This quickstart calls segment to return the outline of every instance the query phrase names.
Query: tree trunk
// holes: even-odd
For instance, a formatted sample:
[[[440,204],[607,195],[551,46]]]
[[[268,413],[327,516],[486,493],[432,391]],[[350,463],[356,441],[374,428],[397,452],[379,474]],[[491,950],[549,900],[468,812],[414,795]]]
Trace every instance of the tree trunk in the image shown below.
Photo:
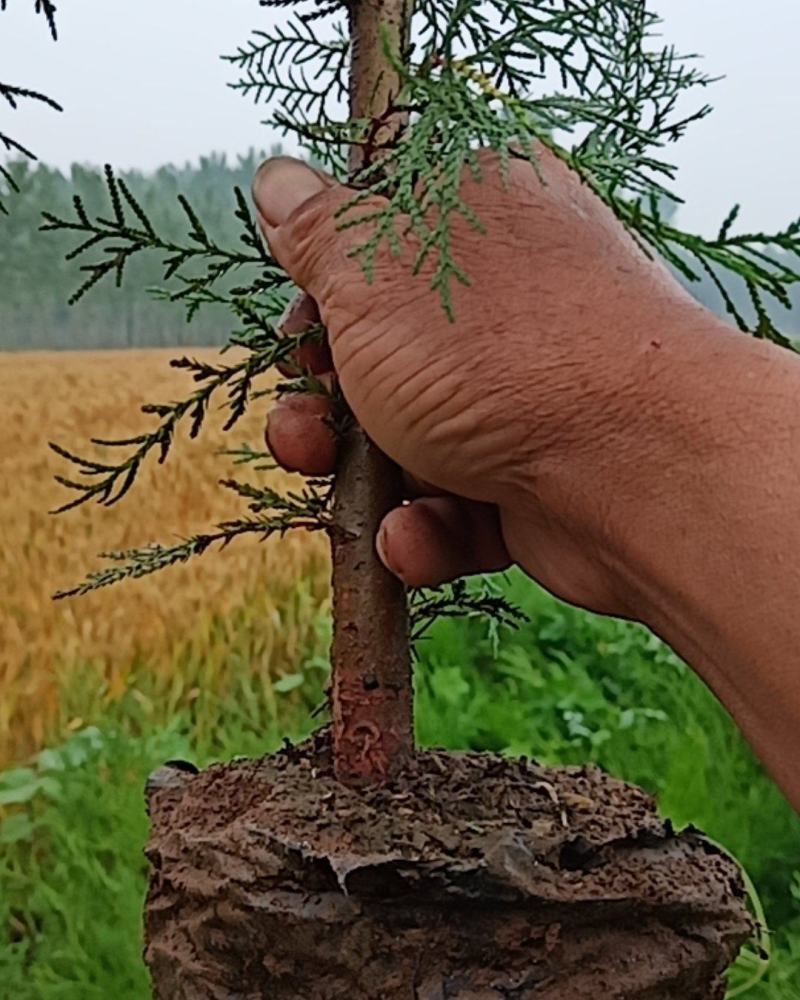
[[[413,751],[413,716],[408,617],[404,586],[381,565],[375,551],[375,539],[382,518],[402,500],[400,470],[376,447],[355,423],[342,441],[335,493],[332,545],[333,583],[332,709],[335,770],[339,780],[352,783],[382,782],[399,770]],[[352,117],[377,122],[370,148],[354,145],[350,157],[351,175],[378,157],[403,123],[390,109],[399,89],[399,78],[386,54],[386,44],[400,57],[405,48],[411,4],[408,0],[353,0],[350,11],[352,49],[350,105]]]

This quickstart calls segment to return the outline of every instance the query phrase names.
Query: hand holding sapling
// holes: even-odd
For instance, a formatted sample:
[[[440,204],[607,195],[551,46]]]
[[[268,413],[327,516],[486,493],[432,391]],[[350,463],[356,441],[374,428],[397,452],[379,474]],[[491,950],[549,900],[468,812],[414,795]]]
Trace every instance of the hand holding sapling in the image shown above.
[[[670,642],[714,686],[795,804],[800,802],[800,787],[787,762],[800,756],[800,675],[783,672],[800,640],[791,603],[800,583],[795,566],[779,559],[785,546],[800,547],[793,511],[800,505],[800,482],[794,457],[800,444],[800,358],[771,344],[745,339],[694,301],[661,264],[645,256],[606,206],[553,156],[541,151],[543,182],[522,160],[512,164],[511,183],[502,185],[492,156],[482,157],[483,181],[466,179],[461,191],[487,229],[479,236],[466,225],[453,225],[452,246],[473,277],[470,285],[453,288],[456,324],[443,315],[426,273],[413,277],[407,259],[415,247],[377,255],[372,284],[348,253],[354,231],[337,226],[337,208],[353,194],[291,160],[268,161],[256,179],[255,194],[271,249],[296,282],[315,295],[345,398],[372,438],[432,494],[389,512],[377,540],[382,559],[408,584],[424,586],[517,563],[558,596],[586,607],[643,621]],[[336,447],[320,421],[321,398],[293,396],[271,412],[268,438],[276,457],[303,471],[332,472]],[[297,333],[317,316],[307,304],[288,332]],[[310,358],[317,371],[330,360],[321,345]],[[772,629],[754,628],[751,616],[775,622]]]
[[[647,379],[655,338],[668,336],[676,325],[709,315],[671,278],[661,263],[645,256],[604,203],[551,153],[538,149],[540,178],[526,160],[512,162],[510,183],[503,184],[496,155],[484,153],[480,181],[467,174],[461,192],[487,231],[479,234],[463,219],[453,220],[452,250],[472,279],[452,288],[456,323],[446,317],[426,271],[414,276],[408,264],[417,246],[403,219],[397,225],[405,237],[400,255],[380,251],[370,283],[349,248],[366,238],[362,229],[342,229],[338,211],[353,193],[289,158],[267,161],[256,178],[253,191],[270,249],[296,282],[314,296],[320,312],[290,316],[292,335],[321,320],[328,328],[332,358],[345,398],[372,438],[415,478],[479,506],[486,516],[463,521],[469,537],[456,546],[462,558],[443,567],[414,565],[398,543],[387,556],[409,585],[430,585],[453,575],[495,569],[516,560],[562,597],[598,611],[626,613],[625,591],[611,569],[620,559],[614,547],[622,532],[607,496],[621,502],[620,475],[632,465],[646,473],[648,456],[658,452],[663,419],[653,420],[659,388]],[[308,442],[320,439],[319,397],[313,397],[315,411],[301,427],[302,396],[281,399],[269,419],[269,439],[279,459],[304,472],[333,471],[333,449],[326,443],[327,469]],[[387,529],[421,510],[420,521],[431,508],[427,502],[391,512]],[[332,359],[320,348],[309,360],[317,373]],[[502,525],[501,554],[494,541]]]
[[[670,49],[652,45],[655,18],[643,0],[314,0],[273,32],[260,32],[231,59],[242,71],[241,89],[274,102],[273,122],[300,137],[354,192],[332,186],[285,225],[275,216],[268,236],[278,260],[319,304],[345,394],[380,446],[424,479],[495,512],[508,552],[566,597],[622,613],[630,591],[615,525],[598,516],[583,484],[597,471],[591,490],[637,481],[639,461],[679,438],[643,412],[632,429],[622,420],[642,371],[655,375],[667,413],[679,414],[662,373],[674,311],[674,286],[611,222],[615,215],[642,247],[654,248],[687,275],[708,272],[722,289],[731,272],[746,284],[757,322],[736,314],[741,327],[785,343],[768,319],[765,295],[785,303],[797,272],[763,248],[800,249],[800,224],[775,235],[731,235],[731,217],[715,241],[676,230],[659,213],[673,172],[661,149],[708,109],[677,115],[683,91],[709,82]],[[181,792],[181,811],[154,792],[150,856],[156,868],[147,909],[148,952],[157,997],[254,995],[351,997],[495,994],[557,1000],[616,984],[627,997],[722,996],[722,973],[751,928],[732,861],[717,858],[695,834],[676,835],[640,792],[588,772],[562,772],[476,755],[465,759],[465,788],[487,767],[500,782],[468,865],[447,845],[462,843],[465,798],[459,791],[445,811],[428,772],[449,787],[456,762],[413,750],[408,622],[404,589],[374,558],[373,542],[383,517],[402,501],[400,472],[346,413],[338,415],[341,433],[335,481],[281,497],[266,483],[226,483],[250,504],[250,516],[173,546],[118,553],[111,569],[92,574],[78,592],[154,571],[246,534],[264,537],[298,527],[328,532],[333,555],[332,749],[324,736],[297,753],[195,776]],[[155,230],[133,192],[108,173],[111,213],[91,218],[78,199],[73,219],[46,218],[46,229],[68,229],[82,240],[73,256],[87,255],[82,293],[109,276],[121,280],[129,258],[143,250],[165,252],[166,295],[196,310],[211,302],[228,304],[244,327],[232,339],[248,353],[245,361],[218,367],[186,359],[198,387],[187,401],[149,408],[161,421],[156,430],[110,444],[128,452],[120,461],[85,459],[60,449],[80,470],[64,483],[83,501],[117,502],[151,453],[164,460],[179,422],[187,416],[196,435],[212,394],[228,390],[232,423],[260,392],[253,380],[289,354],[271,316],[286,275],[260,246],[241,196],[236,196],[244,249],[219,247],[184,198],[190,232],[178,243]],[[581,243],[543,225],[545,245],[530,244],[543,164],[596,222],[595,237],[571,262],[588,294],[575,296],[546,271],[547,251]],[[403,814],[412,817],[401,848],[371,839],[372,821],[351,823],[350,796],[398,828]],[[683,297],[688,322],[674,356],[691,361],[712,339],[705,313]],[[275,770],[296,767],[311,781],[311,798],[276,791]],[[485,178],[470,193],[496,199],[482,219],[462,194],[464,172]],[[454,334],[466,304],[480,348],[471,356]],[[609,329],[617,346],[610,368],[589,363]],[[608,442],[631,476],[603,481]],[[530,255],[540,295],[520,280],[519,255]],[[345,121],[329,107],[335,93],[351,97]],[[529,410],[524,425],[507,420],[509,400]],[[548,69],[556,70],[563,90],[543,92]],[[315,22],[331,17],[338,24],[329,40]],[[608,898],[617,903],[590,914],[586,901]],[[320,829],[305,834],[300,815],[320,818]],[[615,245],[626,250],[624,274],[613,266]],[[585,947],[587,918],[603,939]],[[558,912],[558,935],[538,937]],[[479,147],[494,150],[496,169],[477,155]],[[434,822],[421,808],[433,787]],[[291,0],[261,0],[269,8],[296,6]],[[607,208],[581,202],[592,190]],[[354,221],[352,244],[337,229]],[[564,299],[571,321],[555,322]],[[502,333],[514,349],[498,354]],[[423,400],[413,424],[404,415]],[[473,377],[483,369],[492,391]]]

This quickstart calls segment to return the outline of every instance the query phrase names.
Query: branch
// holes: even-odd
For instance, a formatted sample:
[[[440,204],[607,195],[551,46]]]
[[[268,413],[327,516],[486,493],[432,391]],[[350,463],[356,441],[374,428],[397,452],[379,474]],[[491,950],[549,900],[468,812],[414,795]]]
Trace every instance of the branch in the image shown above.
[[[172,546],[154,544],[141,548],[101,554],[101,557],[111,561],[113,565],[89,574],[80,585],[55,594],[55,599],[80,596],[125,580],[143,577],[203,554],[215,545],[224,548],[237,538],[247,535],[255,535],[262,541],[275,534],[284,535],[288,530],[329,531],[331,527],[332,482],[326,479],[310,480],[300,491],[290,491],[284,496],[269,487],[224,480],[221,484],[246,500],[253,517],[223,522],[213,531],[192,536]]]
[[[195,535],[172,546],[155,544],[138,549],[102,553],[101,557],[112,561],[113,565],[90,573],[82,583],[70,589],[59,591],[53,597],[57,600],[84,595],[125,580],[140,578],[187,561],[204,553],[214,546],[225,548],[235,539],[247,535],[255,535],[262,541],[277,533],[282,534],[291,529],[324,530],[326,526],[320,522],[286,515],[273,518],[258,518],[220,523],[213,532]]]
[[[732,235],[731,229],[738,215],[738,205],[734,208],[722,224],[718,237],[711,240],[673,227],[663,220],[653,199],[646,208],[642,203],[612,199],[611,204],[617,215],[634,234],[640,236],[691,281],[699,281],[702,275],[692,267],[689,260],[696,261],[701,271],[710,277],[719,291],[727,309],[741,330],[772,341],[781,346],[796,349],[797,345],[776,329],[765,307],[763,296],[768,295],[785,308],[792,309],[789,289],[800,281],[800,269],[779,258],[778,253],[793,255],[800,260],[800,219],[775,234],[756,233]],[[748,324],[736,306],[726,285],[725,277],[743,282],[757,316],[756,324]]]
[[[62,107],[55,101],[41,92],[0,82],[0,96],[13,110],[17,110],[20,100],[31,100],[43,103],[58,111],[63,111]],[[18,153],[28,159],[35,160],[36,156],[33,152],[18,141],[0,131],[0,144],[7,152]],[[4,165],[0,163],[0,177],[5,179],[11,190],[15,192],[19,190],[17,182],[10,170]],[[7,209],[0,198],[0,213],[7,214]],[[0,10],[5,10],[4,5]]]
[[[340,12],[348,6],[349,0],[258,0],[261,7],[278,9],[301,8],[299,18],[305,23],[310,23]],[[301,10],[308,7],[312,9],[303,11]]]
[[[179,243],[159,233],[123,178],[117,177],[110,166],[105,167],[105,177],[111,212],[109,216],[90,217],[80,196],[74,196],[74,217],[63,219],[44,211],[42,232],[73,232],[82,240],[68,255],[67,259],[81,258],[92,252],[102,254],[80,267],[87,276],[69,301],[74,304],[99,282],[110,276],[119,287],[123,279],[125,268],[133,257],[146,251],[163,253],[164,281],[175,279],[182,287],[169,297],[178,300],[201,294],[245,266],[256,266],[263,280],[268,280],[273,287],[286,283],[286,276],[267,251],[260,237],[243,192],[238,187],[234,191],[236,206],[235,213],[242,226],[241,242],[244,249],[222,247],[214,241],[184,195],[177,197],[188,224],[187,242]],[[190,274],[186,268],[199,263],[203,269],[199,274]]]
[[[57,30],[55,18],[57,9],[55,4],[50,0],[34,0],[34,12],[37,14],[43,14],[51,34],[53,40],[57,40]],[[7,0],[0,0],[0,12],[6,11],[7,7]]]
[[[515,629],[528,620],[527,615],[506,599],[494,580],[487,577],[480,577],[471,582],[463,579],[435,588],[423,588],[412,591],[409,600],[409,610],[411,626],[411,637],[414,642],[423,638],[433,624],[441,618],[487,618],[490,625],[490,638],[494,639],[498,628]]]
[[[319,123],[332,121],[327,109],[331,102],[341,101],[347,93],[347,64],[350,48],[349,40],[340,28],[332,41],[327,41],[309,24],[308,18],[297,16],[284,25],[278,25],[268,32],[256,31],[245,45],[238,48],[237,53],[222,58],[243,71],[244,76],[229,87],[253,99],[255,103],[280,100],[286,113],[293,117],[301,115],[305,120]]]
[[[0,96],[16,111],[19,99],[27,99],[37,101],[45,104],[58,111],[64,110],[55,100],[40,92],[7,84],[0,83]],[[51,0],[35,0],[35,13],[44,15],[53,40],[57,40],[57,32],[55,20],[56,6]],[[29,159],[36,160],[35,156],[27,147],[0,131],[0,143],[7,152],[16,152]],[[0,164],[0,175],[7,183],[10,189],[15,192],[19,190],[16,180],[5,165]],[[0,13],[7,10],[7,0],[0,0]],[[0,198],[0,213],[7,214],[7,209]]]
[[[91,443],[107,448],[133,448],[131,452],[118,462],[103,462],[82,457],[55,443],[50,443],[51,450],[75,466],[80,479],[73,479],[58,474],[55,478],[61,485],[78,495],[52,512],[61,513],[93,501],[110,507],[120,501],[132,487],[144,462],[151,453],[156,453],[159,464],[163,464],[169,455],[177,426],[186,418],[190,421],[189,437],[195,439],[201,430],[212,396],[224,388],[228,391],[225,403],[230,413],[223,430],[230,430],[244,414],[251,396],[255,379],[286,358],[315,331],[295,337],[283,337],[273,327],[259,338],[255,336],[245,345],[250,353],[242,362],[230,365],[212,365],[185,357],[171,361],[171,367],[189,371],[199,388],[182,401],[164,404],[147,404],[142,407],[142,413],[155,415],[161,419],[156,429],[130,438],[110,440],[94,438]]]

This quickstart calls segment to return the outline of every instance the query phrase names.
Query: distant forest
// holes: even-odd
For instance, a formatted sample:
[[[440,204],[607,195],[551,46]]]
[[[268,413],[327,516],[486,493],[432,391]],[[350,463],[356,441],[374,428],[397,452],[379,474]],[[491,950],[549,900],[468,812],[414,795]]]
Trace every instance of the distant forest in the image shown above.
[[[84,349],[223,344],[229,332],[229,313],[210,307],[200,311],[191,324],[186,324],[184,310],[178,305],[155,300],[146,290],[162,284],[159,256],[150,253],[132,261],[122,289],[107,281],[93,289],[75,307],[66,304],[81,280],[77,264],[64,259],[76,241],[67,234],[45,234],[38,231],[43,209],[62,216],[70,215],[73,196],[80,193],[90,213],[107,211],[107,196],[101,170],[75,164],[67,176],[49,166],[21,161],[10,166],[21,192],[6,199],[9,214],[0,218],[0,349]],[[232,163],[221,155],[210,155],[195,165],[162,167],[151,173],[133,171],[122,174],[160,231],[177,236],[186,233],[186,219],[177,202],[178,192],[186,195],[209,231],[222,242],[235,246],[240,232],[233,214],[233,188],[238,185],[247,191],[259,162],[268,154],[254,151]],[[774,313],[780,329],[792,337],[800,337],[800,289],[794,295],[795,309],[790,313],[776,307]],[[717,312],[724,312],[720,295],[708,278],[689,286],[694,295]],[[750,316],[746,293],[734,287],[731,294],[745,315]]]
[[[108,200],[102,169],[74,164],[68,175],[45,165],[19,161],[11,169],[21,191],[5,199],[9,214],[0,218],[0,349],[85,349],[224,344],[230,331],[230,314],[224,307],[207,306],[188,325],[182,305],[156,300],[147,290],[164,285],[160,254],[146,253],[131,260],[121,289],[111,280],[104,280],[72,307],[67,303],[82,281],[79,264],[64,257],[81,240],[67,233],[40,233],[43,209],[65,218],[73,215],[72,198],[80,193],[90,215],[109,213]],[[152,173],[120,172],[160,233],[185,239],[187,220],[176,195],[184,193],[213,237],[225,246],[238,246],[241,228],[234,216],[234,186],[248,192],[256,169],[268,153],[253,150],[232,163],[223,155],[210,155],[195,165],[161,167]]]

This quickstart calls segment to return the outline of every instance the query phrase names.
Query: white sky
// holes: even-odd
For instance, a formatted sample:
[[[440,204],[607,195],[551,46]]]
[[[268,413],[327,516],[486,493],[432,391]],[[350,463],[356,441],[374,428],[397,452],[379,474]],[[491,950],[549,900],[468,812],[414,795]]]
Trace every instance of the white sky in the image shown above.
[[[73,161],[149,168],[165,162],[183,162],[214,150],[235,154],[253,146],[268,147],[273,138],[259,122],[265,113],[226,87],[234,72],[216,56],[233,51],[253,27],[265,27],[280,14],[263,11],[254,0],[63,0],[59,4],[59,43],[52,44],[43,21],[32,14],[33,0],[9,0],[9,10],[0,15],[0,79],[37,87],[57,97],[66,107],[63,116],[28,105],[12,117],[0,111],[10,133],[32,147],[45,162],[64,167]],[[681,214],[684,225],[713,230],[735,200],[746,204],[741,222],[748,227],[775,228],[799,214],[800,96],[800,0],[650,0],[664,18],[664,36],[682,51],[702,53],[708,73],[727,77],[706,93],[717,110],[670,152],[681,168],[678,190],[688,201]]]

